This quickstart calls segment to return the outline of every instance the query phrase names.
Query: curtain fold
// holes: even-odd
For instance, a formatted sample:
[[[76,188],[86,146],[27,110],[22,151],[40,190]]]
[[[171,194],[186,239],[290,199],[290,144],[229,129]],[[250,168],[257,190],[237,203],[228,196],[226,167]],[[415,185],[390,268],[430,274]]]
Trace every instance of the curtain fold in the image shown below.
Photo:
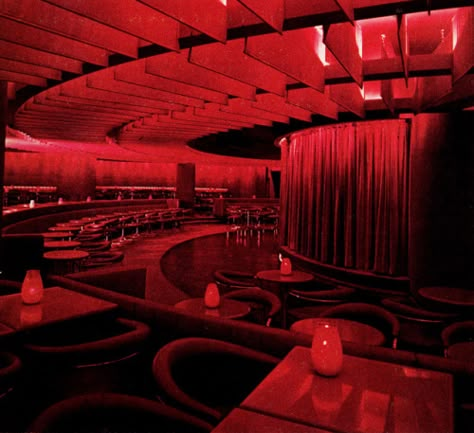
[[[296,252],[305,256],[327,264],[392,275],[406,275],[407,257],[408,141],[407,122],[398,120],[387,120],[344,124],[315,128],[292,134],[290,141],[282,151],[285,176],[282,180],[282,227],[281,242]]]

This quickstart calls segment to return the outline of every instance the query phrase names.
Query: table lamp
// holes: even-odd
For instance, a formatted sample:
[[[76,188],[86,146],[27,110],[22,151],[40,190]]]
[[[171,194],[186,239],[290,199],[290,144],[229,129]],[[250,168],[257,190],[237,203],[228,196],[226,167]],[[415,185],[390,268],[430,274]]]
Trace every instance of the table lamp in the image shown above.
[[[204,298],[204,303],[207,308],[216,308],[219,306],[220,302],[220,297],[219,290],[216,284],[214,283],[209,283],[206,288]]]
[[[335,324],[328,322],[322,322],[316,325],[312,339],[311,354],[312,363],[314,368],[317,373],[323,376],[337,376],[340,372],[342,368],[343,357],[342,344],[337,326]]]
[[[40,271],[36,269],[31,270],[27,270],[25,277],[22,284],[21,291],[21,295],[23,303],[28,304],[36,304],[40,302],[43,296],[44,289]]]

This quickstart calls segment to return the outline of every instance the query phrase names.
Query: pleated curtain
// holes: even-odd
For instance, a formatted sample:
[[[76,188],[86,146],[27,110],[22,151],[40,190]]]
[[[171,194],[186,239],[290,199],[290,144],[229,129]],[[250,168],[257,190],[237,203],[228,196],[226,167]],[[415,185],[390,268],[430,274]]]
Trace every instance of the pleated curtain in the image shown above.
[[[407,271],[407,244],[408,154],[409,150],[407,122],[402,120],[389,120],[341,124],[310,129],[293,134],[282,146],[282,170],[281,203],[282,243],[297,253],[326,264],[391,275],[405,275]]]

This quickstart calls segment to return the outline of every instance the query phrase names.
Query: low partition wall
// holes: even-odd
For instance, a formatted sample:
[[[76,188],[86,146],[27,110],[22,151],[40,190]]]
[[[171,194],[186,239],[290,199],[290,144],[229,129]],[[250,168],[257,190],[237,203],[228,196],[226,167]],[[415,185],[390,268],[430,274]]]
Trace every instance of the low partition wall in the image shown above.
[[[76,280],[74,274],[63,276],[50,276],[48,284],[56,285],[110,301],[118,304],[122,315],[149,324],[156,338],[155,345],[159,346],[177,338],[190,337],[205,337],[228,341],[258,350],[282,358],[296,345],[311,347],[311,335],[234,320],[224,319],[210,316],[190,314],[171,306],[148,301],[124,294],[120,289],[116,291],[100,288],[94,285],[94,276],[86,279],[83,272],[79,276],[81,281]],[[379,360],[398,364],[447,372],[453,374],[456,406],[470,398],[474,378],[474,366],[472,362],[447,359],[440,356],[430,355],[376,346],[344,342],[343,349],[345,354]]]
[[[63,222],[73,219],[94,215],[101,212],[110,213],[127,210],[158,209],[164,209],[168,208],[170,203],[165,199],[158,199],[156,200],[109,200],[86,202],[68,202],[61,204],[52,204],[38,205],[33,208],[29,208],[23,206],[4,210],[2,234],[9,234],[36,233],[47,231],[48,227],[54,225],[58,222]]]
[[[289,257],[296,267],[306,270],[314,275],[315,285],[324,289],[339,286],[346,286],[354,288],[360,293],[361,297],[375,298],[394,296],[408,295],[410,290],[410,281],[408,277],[393,277],[369,272],[365,272],[347,268],[328,265],[309,258],[295,252],[286,246],[282,246],[280,249],[282,256]]]

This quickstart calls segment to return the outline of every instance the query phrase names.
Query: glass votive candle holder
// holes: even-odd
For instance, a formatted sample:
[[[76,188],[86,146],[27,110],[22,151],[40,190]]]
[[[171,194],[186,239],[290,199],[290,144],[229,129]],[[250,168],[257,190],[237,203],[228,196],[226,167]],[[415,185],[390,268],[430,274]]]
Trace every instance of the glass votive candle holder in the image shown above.
[[[322,321],[315,326],[312,340],[311,353],[311,358],[314,369],[318,374],[325,376],[335,376],[339,374],[342,369],[343,361],[343,357],[342,344],[337,326],[335,324],[328,321]]]
[[[283,258],[280,265],[280,271],[281,275],[291,275],[292,273],[292,264],[290,259],[288,258]]]
[[[209,283],[206,288],[204,298],[204,303],[207,308],[216,308],[219,306],[220,302],[220,296],[217,284],[213,283]]]
[[[24,304],[36,304],[40,302],[43,296],[44,290],[43,284],[40,271],[35,269],[36,270],[27,270],[25,277],[22,284],[21,290],[21,294],[22,300]]]

